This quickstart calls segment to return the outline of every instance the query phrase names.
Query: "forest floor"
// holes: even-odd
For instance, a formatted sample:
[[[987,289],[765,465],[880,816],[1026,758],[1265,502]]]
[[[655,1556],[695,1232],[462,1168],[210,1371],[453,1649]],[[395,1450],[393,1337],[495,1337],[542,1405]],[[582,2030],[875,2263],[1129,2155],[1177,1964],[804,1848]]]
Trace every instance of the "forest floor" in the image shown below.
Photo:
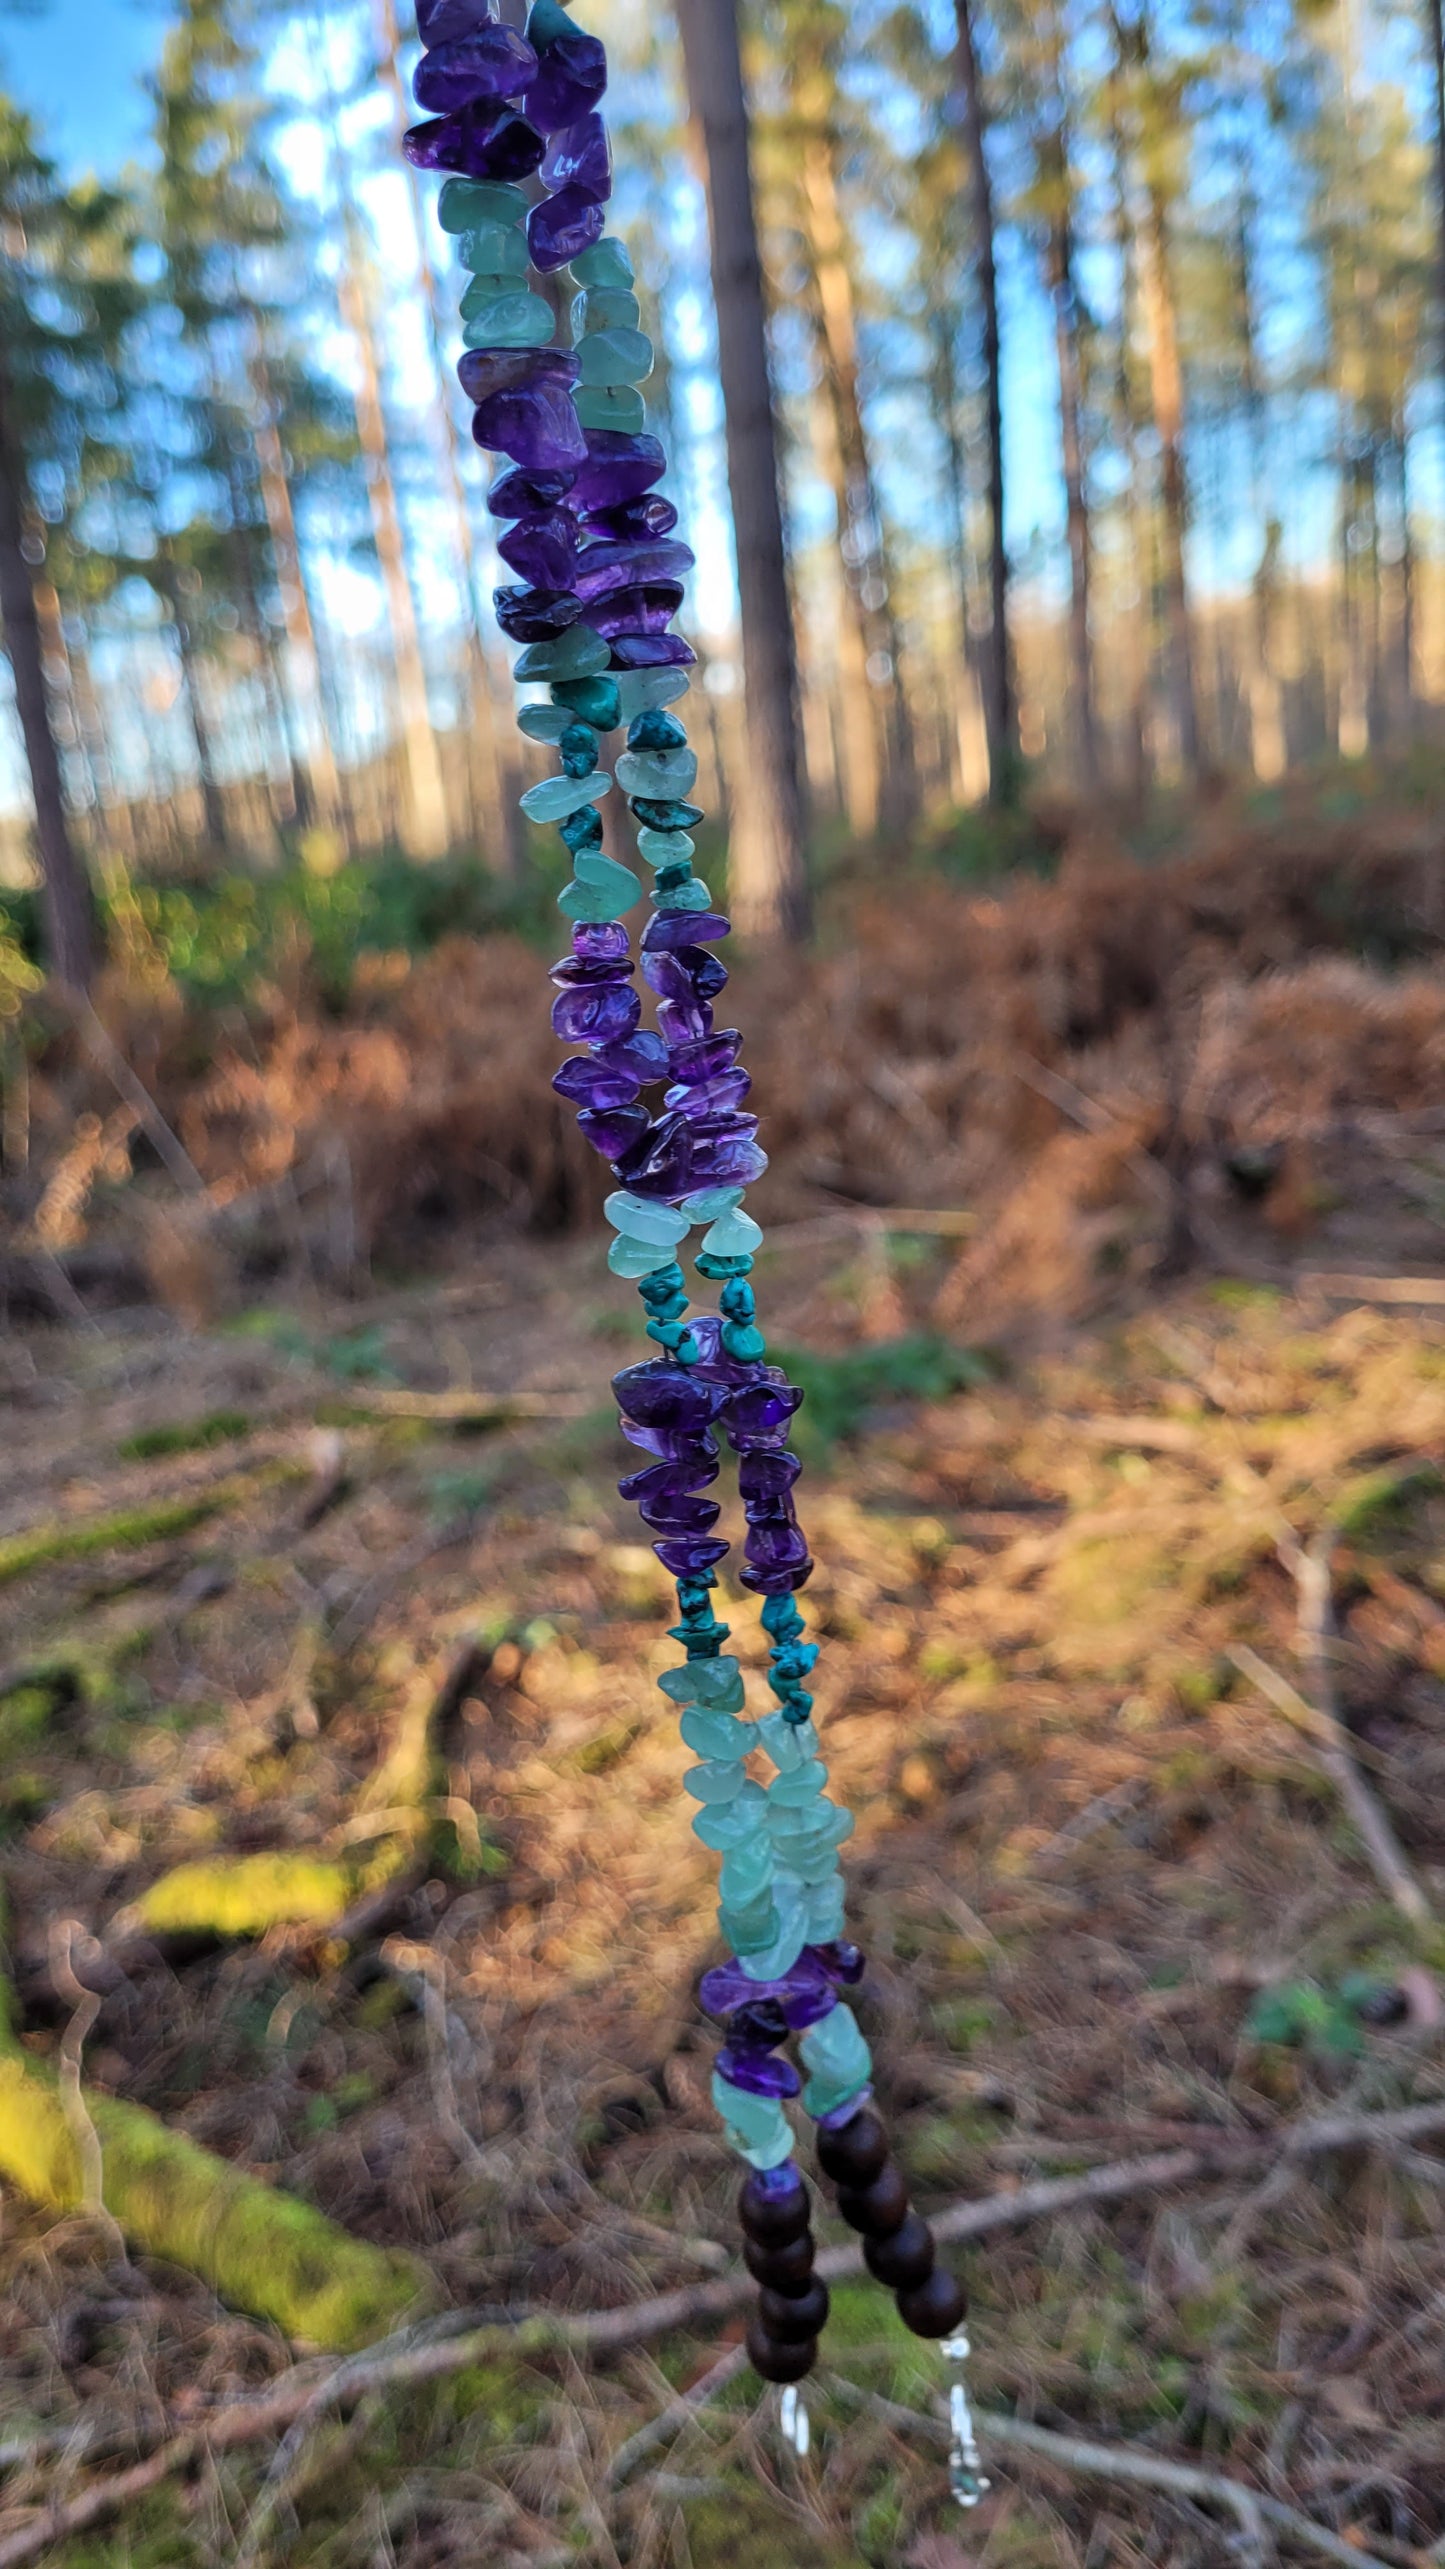
[[[986,2202],[993,2227],[966,2255],[981,2409],[1046,2430],[1040,2448],[990,2442],[991,2493],[968,2519],[951,2507],[933,2410],[941,2372],[866,2280],[837,2285],[808,2461],[791,2457],[738,2369],[651,2443],[630,2442],[738,2343],[731,2169],[717,2143],[695,1979],[712,1954],[710,1860],[687,1831],[676,1728],[653,1681],[669,1658],[666,1584],[612,1488],[619,1455],[603,1377],[635,1352],[635,1329],[590,1240],[456,1234],[428,1282],[364,1300],[292,1292],[189,1332],[150,1304],[84,1326],[22,1325],[0,1345],[0,1810],[21,2049],[136,2107],[421,2267],[443,2311],[592,2313],[689,2293],[612,2352],[480,2340],[445,2378],[374,2380],[293,2435],[225,2441],[237,2402],[324,2377],[286,2337],[83,2210],[41,2210],[6,2188],[0,2272],[0,2562],[41,2556],[62,2569],[576,2563],[637,2569],[965,2569],[1332,2555],[1404,2568],[1445,2556],[1445,1931],[1445,1827],[1445,1351],[1434,1161],[1408,1195],[1371,1213],[1369,1154],[1310,1236],[1151,1286],[973,1357],[916,1325],[938,1312],[950,1247],[824,1216],[780,1234],[759,1275],[773,1345],[811,1349],[806,1521],[818,1552],[819,1716],[836,1785],[860,1813],[847,1868],[882,2097],[923,2208]],[[302,1858],[321,1883],[311,1921],[186,1936],[209,1866],[245,1854]],[[1341,1803],[1345,1770],[1396,1832],[1409,1881],[1391,1898]],[[160,2449],[171,2461],[89,2532],[47,2516]],[[336,1880],[364,1903],[388,1828],[423,1851],[363,1913],[319,1924]],[[98,2008],[83,1986],[92,1935],[118,1956]],[[1244,2485],[1238,2500],[1148,2470],[1173,2462]],[[1338,1631],[1311,1660],[1307,1627],[1324,1577]],[[180,1888],[139,1933],[146,1891],[185,1864]],[[759,1666],[756,1620],[737,1611],[734,1647]],[[1348,1749],[1321,1723],[1333,1685]],[[1287,2146],[1323,2115],[1347,2128]]]

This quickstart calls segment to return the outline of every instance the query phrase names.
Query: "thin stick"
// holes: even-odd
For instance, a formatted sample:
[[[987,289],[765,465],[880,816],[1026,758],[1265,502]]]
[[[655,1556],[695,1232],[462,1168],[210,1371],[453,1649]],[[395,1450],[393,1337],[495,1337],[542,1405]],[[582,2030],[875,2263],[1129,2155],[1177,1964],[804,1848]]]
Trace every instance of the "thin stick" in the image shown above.
[[[1265,2525],[1352,2569],[1387,2569],[1375,2554],[1302,2513],[1230,2477],[1178,2463],[1131,2446],[1098,2444],[1053,2432],[1004,2414],[974,2411],[979,2440],[1032,2455],[1064,2472],[1147,2489],[1228,2511],[1257,2557],[1267,2549],[1263,2534]],[[926,2434],[932,2440],[947,2444],[950,2429],[939,2419],[863,2392],[841,2379],[835,2386],[858,2405],[905,2432]]]
[[[127,1106],[131,1107],[147,1132],[157,1153],[178,1183],[187,1193],[204,1198],[208,1192],[205,1181],[150,1094],[103,1024],[92,1004],[86,1001],[83,1011],[84,1040]]]
[[[229,2450],[309,2425],[328,2410],[378,2390],[423,2384],[497,2357],[534,2357],[566,2351],[604,2355],[728,2317],[747,2303],[755,2287],[745,2271],[609,2310],[568,2315],[525,2312],[475,2328],[457,2313],[430,2327],[407,2329],[318,2376],[314,2361],[298,2366],[259,2400],[237,2399],[128,2470],[93,2484],[68,2504],[54,2503],[0,2545],[0,2569],[20,2569],[57,2542],[112,2516],[171,2476],[190,2469],[205,2453]],[[1173,2150],[955,2206],[931,2220],[936,2237],[953,2244],[1066,2210],[1164,2190],[1207,2174],[1226,2173],[1262,2160],[1306,2159],[1344,2148],[1392,2149],[1445,2133],[1445,2098],[1385,2114],[1335,2114],[1246,2141],[1222,2134],[1219,2148]],[[818,2275],[830,2281],[862,2272],[861,2250],[849,2245],[826,2252],[817,2262]],[[1363,2555],[1350,2550],[1354,2569],[1370,2569]]]
[[[657,2447],[675,2439],[700,2415],[704,2408],[746,2368],[749,2359],[745,2345],[729,2348],[690,2390],[678,2396],[620,2447],[609,2464],[605,2476],[609,2489],[620,2486]]]
[[[129,2263],[125,2241],[119,2225],[103,2200],[104,2165],[101,2141],[86,2104],[82,2084],[84,2049],[103,2002],[101,1996],[80,1983],[73,1964],[74,1941],[85,1932],[73,1918],[55,1921],[50,1936],[50,1962],[52,1982],[74,2010],[60,2042],[57,2073],[61,2107],[74,2145],[81,2176],[83,2209],[106,2231],[122,2264]]]
[[[1339,1715],[1334,1666],[1335,1635],[1331,1591],[1330,1567],[1336,1540],[1335,1528],[1328,1522],[1306,1547],[1291,1531],[1277,1538],[1280,1557],[1295,1579],[1298,1597],[1298,1647],[1309,1676],[1321,1724],[1320,1759],[1336,1788],[1382,1888],[1405,1917],[1418,1928],[1433,1924],[1431,1905],[1413,1873],[1388,1816],[1360,1772],[1345,1725]]]

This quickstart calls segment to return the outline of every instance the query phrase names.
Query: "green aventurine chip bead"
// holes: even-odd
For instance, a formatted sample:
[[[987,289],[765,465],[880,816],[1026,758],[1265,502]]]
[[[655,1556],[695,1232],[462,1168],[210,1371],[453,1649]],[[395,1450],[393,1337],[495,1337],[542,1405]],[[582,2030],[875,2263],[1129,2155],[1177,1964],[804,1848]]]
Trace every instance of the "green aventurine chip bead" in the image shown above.
[[[615,236],[606,235],[571,263],[571,273],[579,285],[630,288],[634,282],[633,264],[624,243]]]
[[[576,717],[565,707],[530,705],[522,708],[517,717],[518,727],[528,738],[552,745],[558,744]]]
[[[604,674],[611,658],[608,644],[589,627],[577,623],[553,641],[530,645],[515,664],[514,675],[518,683],[551,682]]]
[[[736,1799],[747,1779],[741,1761],[708,1761],[688,1770],[683,1779],[684,1790],[694,1799],[707,1804],[726,1803]]]
[[[496,224],[482,224],[462,237],[459,253],[461,264],[478,279],[525,278],[529,275],[529,252],[525,232],[508,230]],[[462,312],[467,318],[467,297],[474,291],[470,287],[463,299]]]
[[[683,1712],[680,1728],[682,1740],[699,1758],[736,1761],[745,1757],[753,1745],[748,1724],[736,1720],[732,1716],[693,1705]]]
[[[809,1892],[807,1902],[807,1924],[808,1940],[819,1943],[829,1943],[842,1936],[846,1920],[846,1893],[841,1874],[835,1874],[831,1879],[816,1886]]]
[[[541,347],[551,341],[555,325],[551,309],[543,297],[525,291],[490,295],[466,321],[464,344],[469,348],[502,347]]]
[[[584,428],[614,433],[639,434],[644,431],[646,415],[641,393],[625,388],[605,388],[582,384],[574,392],[574,405],[579,421]]]
[[[644,711],[679,701],[690,689],[687,669],[666,667],[625,672],[619,675],[617,682],[623,719],[629,723]]]
[[[620,1233],[610,1245],[607,1262],[611,1272],[623,1278],[637,1280],[656,1272],[665,1255],[655,1243],[644,1242]]]
[[[585,336],[577,347],[581,382],[584,386],[611,387],[634,385],[646,380],[653,370],[654,354],[651,340],[640,329],[624,328],[603,330]]]
[[[604,1209],[607,1220],[617,1229],[637,1239],[657,1242],[668,1249],[686,1239],[691,1226],[687,1216],[662,1203],[634,1196],[624,1190],[617,1190],[606,1199]]]
[[[685,832],[660,832],[644,826],[637,833],[638,852],[657,869],[669,864],[690,861],[697,851],[695,841]]]
[[[587,805],[600,802],[610,789],[611,781],[605,774],[596,773],[586,777],[578,778],[561,775],[549,777],[528,789],[520,799],[520,807],[529,819],[538,824],[564,819]]]
[[[872,2067],[871,2052],[851,2008],[841,2001],[829,2014],[805,2030],[798,2045],[801,2058],[810,2071],[860,2084],[867,2080]]]
[[[698,756],[689,746],[664,751],[625,751],[616,762],[618,779],[626,792],[651,800],[669,800],[686,797],[696,780],[698,769]]]
[[[777,1712],[764,1716],[757,1725],[758,1744],[764,1748],[781,1773],[792,1773],[817,1757],[820,1746],[819,1736],[811,1722],[796,1725],[790,1724]]]
[[[827,1770],[817,1759],[809,1760],[791,1772],[778,1774],[767,1788],[770,1813],[782,1809],[804,1809],[821,1795],[827,1780]]]
[[[559,893],[557,906],[568,916],[578,921],[602,922],[621,918],[636,904],[642,887],[631,871],[597,854],[578,856],[576,878]]]
[[[764,1235],[760,1226],[746,1212],[736,1209],[728,1212],[715,1222],[705,1236],[702,1246],[709,1255],[728,1257],[750,1255],[761,1245]]]
[[[699,1812],[692,1824],[694,1834],[714,1851],[726,1852],[745,1843],[759,1832],[766,1806],[762,1789],[749,1779],[735,1799],[725,1805],[713,1804]]]
[[[770,1900],[773,1871],[772,1851],[766,1839],[759,1838],[725,1855],[719,1877],[719,1890],[723,1903],[730,1908],[748,1909],[764,1895]]]
[[[764,2171],[789,2159],[795,2146],[792,2128],[776,2100],[756,2097],[731,2085],[715,2073],[712,2084],[713,2101],[731,2145],[752,2165]]]
[[[465,234],[483,226],[509,227],[523,222],[528,210],[528,198],[520,188],[504,183],[472,181],[454,175],[444,182],[438,200],[438,219],[443,230],[455,235]]]
[[[698,912],[712,909],[712,896],[706,883],[694,878],[658,890],[657,906],[665,911]]]
[[[557,703],[601,733],[619,727],[621,716],[617,686],[609,679],[604,677],[590,677],[574,680],[563,680],[554,685],[552,692]]]
[[[661,1689],[671,1700],[683,1704],[697,1704],[711,1711],[741,1712],[745,1701],[744,1684],[741,1671],[735,1658],[721,1656],[713,1660],[691,1662],[665,1672],[658,1682]],[[753,1744],[750,1730],[749,1745]]]
[[[640,322],[640,304],[635,294],[624,288],[597,286],[588,289],[574,299],[571,309],[571,324],[575,340],[587,333],[614,328],[636,328]]]

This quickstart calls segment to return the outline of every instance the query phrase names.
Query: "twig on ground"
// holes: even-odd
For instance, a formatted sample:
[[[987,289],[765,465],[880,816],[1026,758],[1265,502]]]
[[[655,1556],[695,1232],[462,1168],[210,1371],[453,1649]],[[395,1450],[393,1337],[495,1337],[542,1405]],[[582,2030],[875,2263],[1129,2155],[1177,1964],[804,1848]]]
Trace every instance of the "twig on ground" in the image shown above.
[[[729,2348],[691,2389],[677,2397],[621,2446],[606,2469],[606,2483],[611,2490],[620,2487],[658,2446],[673,2440],[700,2415],[704,2408],[745,2369],[749,2361],[745,2345]]]
[[[50,1967],[53,1984],[73,2010],[61,2039],[57,2064],[57,2080],[63,2114],[75,2148],[83,2186],[83,2208],[107,2233],[119,2261],[128,2265],[127,2247],[118,2223],[103,2201],[104,2161],[101,2141],[82,2092],[84,2049],[102,2005],[101,1996],[81,1983],[73,1967],[72,1950],[78,1936],[91,1941],[73,1918],[53,1921],[50,1937]]]
[[[1440,1277],[1389,1277],[1301,1270],[1295,1279],[1296,1291],[1302,1295],[1313,1293],[1329,1299],[1371,1301],[1383,1304],[1445,1305],[1445,1280]]]
[[[973,2412],[979,2441],[1028,2454],[1070,2475],[1100,2479],[1189,2500],[1231,2514],[1252,2556],[1262,2558],[1267,2550],[1266,2527],[1353,2569],[1385,2569],[1385,2564],[1364,2547],[1289,2506],[1222,2473],[1208,2472],[1131,2446],[1100,2444],[1047,2430],[1020,2419],[988,2411]],[[861,2407],[906,2433],[926,2433],[931,2440],[947,2444],[950,2428],[940,2419],[859,2390],[848,2382],[835,2379],[835,2387]]]
[[[1360,1772],[1347,1730],[1339,1714],[1335,1677],[1331,1563],[1336,1540],[1336,1530],[1328,1521],[1307,1546],[1288,1529],[1277,1538],[1281,1560],[1295,1579],[1298,1596],[1298,1636],[1300,1655],[1309,1676],[1316,1706],[1330,1737],[1321,1736],[1321,1761],[1334,1782],[1382,1888],[1412,1924],[1423,1927],[1434,1923],[1430,1904],[1411,1869],[1389,1819]]]
[[[463,2313],[427,2327],[405,2329],[318,2377],[314,2361],[299,2366],[258,2398],[239,2398],[128,2469],[42,2511],[0,2544],[0,2569],[21,2569],[58,2542],[114,2515],[204,2455],[295,2432],[304,2437],[311,2421],[359,2396],[431,2382],[497,2357],[534,2358],[561,2351],[604,2355],[726,2318],[745,2306],[755,2286],[744,2271],[608,2310],[570,2314],[523,2313],[477,2326]],[[1388,2113],[1332,2114],[1245,2142],[1222,2134],[1219,2148],[1168,2151],[950,2207],[932,2219],[936,2238],[952,2245],[1063,2211],[1165,2190],[1203,2175],[1224,2173],[1265,2160],[1305,2159],[1349,2148],[1392,2149],[1445,2132],[1444,2097]],[[816,2261],[819,2276],[830,2282],[863,2271],[860,2248],[846,2245],[826,2252]],[[1370,2569],[1367,2557],[1350,2547],[1351,2569]]]
[[[178,1184],[190,1195],[205,1198],[209,1192],[203,1178],[156,1103],[101,1021],[93,1005],[87,1000],[82,1011],[83,1036],[89,1051],[106,1073],[124,1103],[134,1111],[160,1157]]]

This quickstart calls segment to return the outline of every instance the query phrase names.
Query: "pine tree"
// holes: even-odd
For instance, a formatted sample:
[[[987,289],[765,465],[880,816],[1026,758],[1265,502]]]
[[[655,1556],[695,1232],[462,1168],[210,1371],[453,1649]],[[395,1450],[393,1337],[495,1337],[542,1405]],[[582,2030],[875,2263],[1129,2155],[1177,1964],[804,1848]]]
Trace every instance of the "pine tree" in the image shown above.
[[[747,749],[731,836],[730,886],[739,929],[755,938],[802,938],[808,921],[796,658],[779,483],[778,452],[736,0],[678,0],[691,110],[700,135],[706,172],[712,273],[723,393],[744,664]]]
[[[119,201],[94,189],[67,195],[37,143],[32,124],[8,100],[0,99],[0,609],[32,789],[48,961],[59,982],[87,990],[98,958],[95,913],[89,880],[70,829],[46,671],[36,578],[46,557],[46,519],[62,520],[83,487],[117,398],[113,350],[134,301]]]

